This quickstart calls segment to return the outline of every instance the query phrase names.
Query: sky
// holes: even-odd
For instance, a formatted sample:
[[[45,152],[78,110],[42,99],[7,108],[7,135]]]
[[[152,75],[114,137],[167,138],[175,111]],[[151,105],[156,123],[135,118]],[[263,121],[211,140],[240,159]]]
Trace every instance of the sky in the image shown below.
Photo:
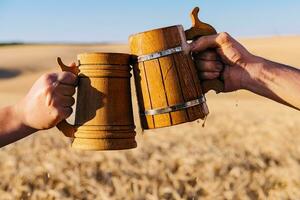
[[[66,42],[75,43],[126,42],[129,35],[135,33],[166,26],[181,24],[187,29],[191,26],[189,14],[193,7],[200,6],[200,19],[214,26],[218,32],[222,32],[226,31],[236,37],[246,37],[290,35],[300,35],[300,0],[147,0],[61,0],[0,0],[0,42],[10,42],[14,41],[25,42]]]

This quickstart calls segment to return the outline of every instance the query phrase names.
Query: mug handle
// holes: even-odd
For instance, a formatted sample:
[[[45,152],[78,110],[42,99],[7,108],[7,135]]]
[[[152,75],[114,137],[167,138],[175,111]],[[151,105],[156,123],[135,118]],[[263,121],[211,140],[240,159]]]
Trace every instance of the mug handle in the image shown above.
[[[74,137],[76,130],[77,129],[75,125],[72,125],[67,122],[66,119],[64,119],[55,126],[67,137]],[[76,75],[80,74],[79,73],[79,69],[78,68],[74,68],[66,66],[62,61],[60,57],[57,57],[57,61],[62,71],[70,72]]]
[[[199,9],[198,7],[195,7],[190,14],[192,22],[192,27],[189,29],[185,31],[186,39],[189,40],[195,40],[198,38],[202,36],[216,34],[217,32],[211,25],[201,22],[198,17]],[[205,81],[201,84],[203,93],[207,93],[208,91],[213,90],[217,92],[215,93],[219,93],[224,91],[224,82],[219,79],[215,79],[211,80]]]

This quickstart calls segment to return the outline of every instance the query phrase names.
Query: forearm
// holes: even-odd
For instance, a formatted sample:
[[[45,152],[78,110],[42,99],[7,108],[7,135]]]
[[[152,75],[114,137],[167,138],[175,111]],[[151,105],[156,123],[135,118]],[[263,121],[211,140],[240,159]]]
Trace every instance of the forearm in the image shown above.
[[[18,109],[14,106],[10,106],[0,109],[0,147],[2,147],[16,141],[29,135],[35,132],[36,130],[29,127],[23,124],[21,119],[18,113]]]
[[[295,108],[300,110],[300,70],[292,67],[266,60],[262,58],[256,57],[255,62],[247,67],[247,75],[243,78],[244,83],[243,84],[245,89],[249,90],[257,94],[268,98],[278,102]]]

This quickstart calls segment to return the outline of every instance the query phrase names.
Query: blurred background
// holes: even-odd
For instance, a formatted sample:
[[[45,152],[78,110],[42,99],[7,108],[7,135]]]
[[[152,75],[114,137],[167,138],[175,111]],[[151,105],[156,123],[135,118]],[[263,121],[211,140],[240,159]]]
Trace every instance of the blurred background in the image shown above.
[[[300,117],[299,112],[245,91],[217,95],[211,91],[206,95],[210,112],[204,128],[202,120],[173,127],[141,132],[139,121],[134,86],[132,94],[137,134],[138,148],[133,150],[110,152],[88,152],[71,149],[69,139],[65,137],[54,128],[47,131],[41,131],[18,142],[0,149],[0,199],[148,199],[300,199]],[[56,56],[61,56],[66,64],[76,60],[76,54],[84,52],[128,52],[127,38],[131,34],[159,27],[181,24],[187,29],[192,25],[188,14],[196,6],[200,7],[200,19],[212,25],[219,31],[225,31],[231,34],[254,54],[299,68],[300,36],[300,2],[296,0],[275,1],[269,0],[240,1],[236,0],[220,1],[215,0],[189,1],[143,1],[131,0],[125,1],[67,0],[63,1],[47,0],[42,1],[0,0],[0,107],[14,104],[22,99],[36,79],[44,73],[59,71],[56,62]]]
[[[230,0],[221,2],[216,0],[207,1],[203,0],[198,1],[194,0],[186,1],[161,1],[157,0],[149,1],[140,1],[136,0],[122,1],[113,0],[104,2],[95,0],[88,0],[83,3],[81,0],[51,1],[38,1],[30,0],[26,1],[16,0],[0,0],[0,26],[2,27],[0,37],[0,41],[5,42],[74,42],[78,43],[111,42],[119,42],[126,43],[127,39],[130,34],[156,28],[178,24],[182,24],[185,28],[189,28],[190,24],[190,19],[186,16],[194,6],[201,6],[200,18],[214,25],[215,28],[220,31],[226,31],[237,37],[245,37],[289,35],[300,34],[299,18],[300,2],[296,0],[288,0],[275,2],[271,0],[260,1],[258,0],[246,1]]]

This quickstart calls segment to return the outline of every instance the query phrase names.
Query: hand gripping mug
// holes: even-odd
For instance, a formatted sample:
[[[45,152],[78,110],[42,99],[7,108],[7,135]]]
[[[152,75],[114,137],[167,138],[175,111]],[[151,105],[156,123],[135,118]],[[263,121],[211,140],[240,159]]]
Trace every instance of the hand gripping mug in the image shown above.
[[[205,85],[202,85],[197,75],[197,70],[194,58],[190,52],[187,41],[196,39],[202,36],[216,33],[215,29],[211,26],[200,21],[198,17],[199,8],[195,8],[191,14],[193,25],[189,30],[184,31],[182,25],[177,25],[148,31],[131,35],[129,39],[131,53],[136,57],[133,67],[136,88],[140,113],[141,124],[143,129],[150,129],[170,126],[205,118],[209,112],[203,92],[208,90],[213,89],[220,93],[223,89],[223,83],[219,80],[214,80]]]
[[[65,119],[57,125],[58,129],[64,133],[68,137],[73,138],[72,147],[87,150],[117,150],[135,148],[137,145],[135,139],[135,127],[133,117],[131,94],[130,81],[131,74],[130,72],[131,68],[129,63],[130,59],[130,54],[110,53],[87,53],[78,55],[79,65],[76,72],[72,72],[78,75],[77,105],[75,115],[75,125],[69,124]],[[59,57],[58,62],[63,71],[70,71],[70,68],[64,65]]]

